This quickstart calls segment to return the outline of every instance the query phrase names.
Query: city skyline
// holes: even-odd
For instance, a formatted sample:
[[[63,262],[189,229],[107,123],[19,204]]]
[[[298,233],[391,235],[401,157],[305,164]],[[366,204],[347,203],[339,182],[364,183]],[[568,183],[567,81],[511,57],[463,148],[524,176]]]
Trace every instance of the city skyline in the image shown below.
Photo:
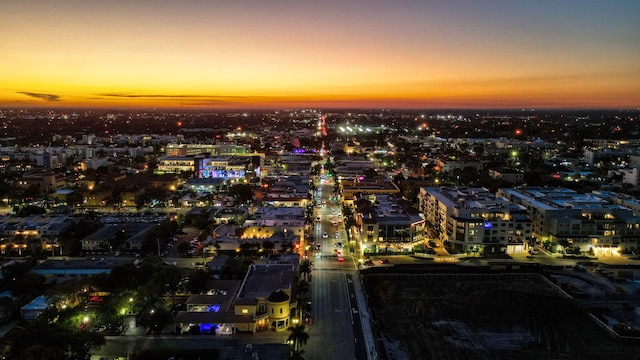
[[[542,1],[533,3],[498,1],[472,2],[420,1],[330,1],[301,3],[281,0],[267,2],[197,1],[72,2],[64,0],[53,3],[8,1],[0,5],[0,79],[0,106],[207,108],[255,108],[297,106],[330,107],[447,108],[638,108],[640,101],[640,69],[637,65],[640,53],[640,3],[629,1],[610,3],[575,1]]]

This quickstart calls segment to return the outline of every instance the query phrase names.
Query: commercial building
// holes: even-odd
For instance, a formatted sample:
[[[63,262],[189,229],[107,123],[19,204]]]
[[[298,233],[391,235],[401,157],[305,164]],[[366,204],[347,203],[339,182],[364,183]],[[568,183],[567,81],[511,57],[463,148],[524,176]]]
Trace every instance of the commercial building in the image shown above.
[[[377,196],[375,201],[371,202],[366,199],[360,199],[356,201],[355,211],[356,221],[360,238],[360,248],[363,253],[411,252],[415,246],[424,243],[424,218],[419,214],[410,211],[407,207],[403,207],[397,199],[391,196]]]
[[[187,302],[187,311],[180,311],[175,318],[176,324],[183,332],[187,329],[193,329],[200,333],[206,333],[222,335],[230,334],[238,331],[254,333],[260,331],[269,331],[282,332],[299,320],[297,308],[297,302],[293,293],[294,284],[298,274],[299,255],[281,255],[286,261],[270,262],[266,264],[255,264],[251,266],[239,287],[231,287],[227,290],[219,291],[213,291],[211,295],[192,295]]]
[[[353,205],[355,200],[359,198],[366,198],[373,200],[379,197],[391,195],[396,196],[400,194],[400,190],[393,182],[388,179],[371,179],[357,178],[354,180],[350,180],[344,179],[340,180],[340,188],[342,195],[343,202],[350,205]]]
[[[168,156],[164,156],[157,159],[157,172],[166,173],[174,173],[191,172],[191,173],[195,171],[195,157]]]

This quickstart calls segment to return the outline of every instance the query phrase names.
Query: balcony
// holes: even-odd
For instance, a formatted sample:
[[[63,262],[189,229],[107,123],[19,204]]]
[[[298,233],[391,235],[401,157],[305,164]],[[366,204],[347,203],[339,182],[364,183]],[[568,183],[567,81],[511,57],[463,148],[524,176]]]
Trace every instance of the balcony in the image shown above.
[[[253,318],[256,321],[268,318],[268,313],[266,312],[262,312],[260,313],[256,313]]]

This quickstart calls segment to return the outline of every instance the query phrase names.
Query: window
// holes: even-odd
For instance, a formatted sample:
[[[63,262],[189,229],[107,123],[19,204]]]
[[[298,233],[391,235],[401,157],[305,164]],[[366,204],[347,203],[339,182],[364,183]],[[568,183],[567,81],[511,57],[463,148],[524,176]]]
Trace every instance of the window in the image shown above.
[[[248,314],[248,309],[242,309],[242,313],[244,314]]]

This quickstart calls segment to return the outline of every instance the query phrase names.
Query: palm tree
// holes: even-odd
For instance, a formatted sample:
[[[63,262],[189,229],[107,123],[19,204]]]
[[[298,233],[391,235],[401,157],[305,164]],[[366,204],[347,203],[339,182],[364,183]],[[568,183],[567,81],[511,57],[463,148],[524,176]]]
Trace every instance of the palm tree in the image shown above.
[[[290,326],[287,330],[291,332],[291,333],[287,339],[287,342],[289,342],[293,348],[294,351],[298,351],[302,345],[306,345],[309,338],[309,334],[305,332],[305,325],[299,324],[301,325]]]
[[[301,275],[304,275],[305,279],[309,279],[308,278],[311,273],[311,271],[313,264],[309,259],[304,259],[299,265],[299,270]]]
[[[291,360],[306,360],[306,358],[302,355],[306,352],[303,350],[295,351],[297,350],[292,350],[290,354],[288,359]]]
[[[298,291],[301,297],[309,292],[310,289],[309,284],[306,280],[303,279],[298,282]]]

